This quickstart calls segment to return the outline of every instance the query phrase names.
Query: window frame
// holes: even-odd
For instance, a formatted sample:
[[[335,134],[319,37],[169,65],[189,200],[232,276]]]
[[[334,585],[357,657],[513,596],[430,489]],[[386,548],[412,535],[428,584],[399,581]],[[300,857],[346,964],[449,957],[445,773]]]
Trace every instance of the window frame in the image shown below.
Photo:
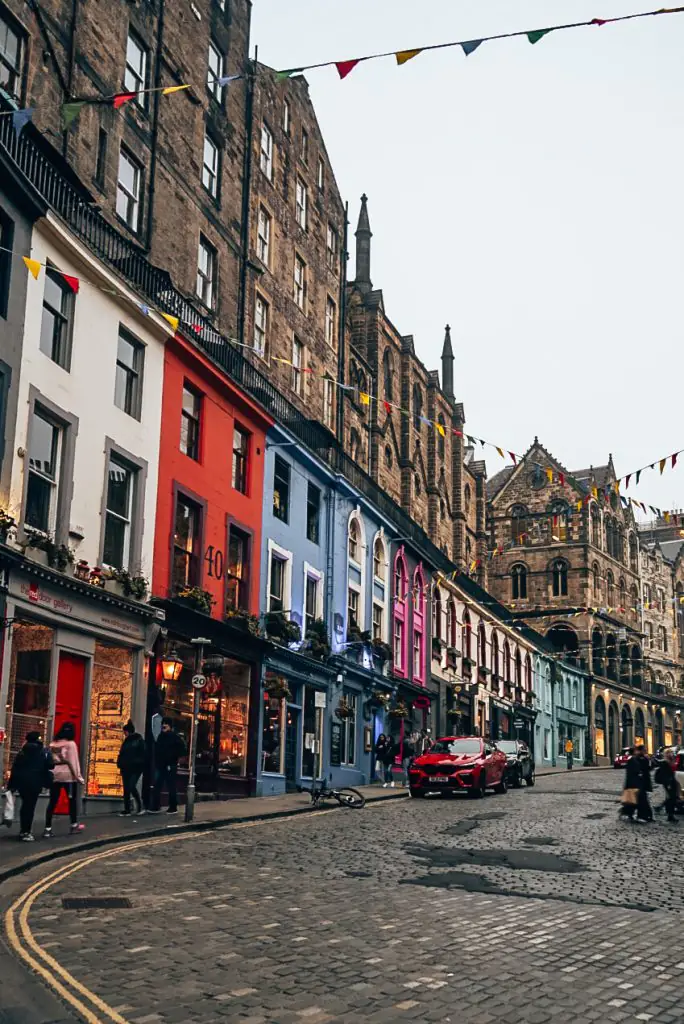
[[[336,227],[330,221],[328,224],[326,238],[326,260],[329,270],[337,273],[339,266],[340,250],[339,237],[339,233]]]
[[[271,244],[273,219],[270,213],[263,204],[260,204],[257,219],[257,255],[264,266],[270,269],[271,265]],[[265,233],[261,231],[262,225],[262,218],[266,229]]]
[[[317,163],[317,187],[320,192],[324,192],[325,188],[325,164],[323,158],[319,156]]]
[[[193,587],[202,587],[203,579],[203,562],[204,540],[207,510],[207,504],[205,500],[194,494],[187,488],[175,482],[173,496],[171,535],[171,553],[169,579],[169,591],[172,598],[176,596],[177,590]],[[197,528],[193,541],[193,549],[184,552],[188,559],[188,565],[196,568],[196,578],[193,582],[193,574],[189,573],[190,578],[187,583],[181,585],[176,582],[175,574],[176,560],[176,550],[183,550],[176,543],[176,527],[179,503],[184,504],[197,512]]]
[[[39,349],[49,359],[70,374],[71,366],[75,304],[75,294],[66,282],[63,275],[48,262],[45,269],[45,278],[43,294]],[[53,317],[53,327],[51,343],[51,352],[47,352],[42,346],[43,334],[43,324],[46,308]],[[59,289],[61,297],[61,308],[57,310],[45,300],[48,280]],[[59,320],[61,337],[58,345],[63,351],[62,358],[55,358],[55,326]]]
[[[314,484],[309,480],[307,484],[306,527],[305,529],[306,539],[313,544],[319,545],[321,533],[320,527],[321,515],[322,493],[321,488]],[[315,509],[315,525],[313,529],[309,529],[312,524],[312,509]],[[316,500],[311,500],[313,496]]]
[[[101,533],[98,552],[99,564],[104,564],[104,557],[108,509],[107,505],[110,461],[117,462],[131,473],[130,513],[127,563],[120,567],[134,574],[141,572],[142,549],[144,526],[145,498],[148,469],[148,462],[123,448],[111,438],[106,437],[104,451],[104,477],[101,510]]]
[[[293,556],[291,552],[277,544],[273,540],[268,539],[267,554],[266,606],[266,614],[273,611],[291,617],[292,573]],[[282,565],[282,596],[277,599],[282,603],[282,608],[273,608],[272,603],[272,588],[273,576],[272,569],[274,560]]]
[[[308,187],[301,177],[297,175],[295,186],[295,219],[299,227],[304,231],[308,231]]]
[[[124,324],[120,323],[117,339],[116,371],[121,367],[127,375],[126,398],[123,405],[119,405],[116,399],[117,391],[117,374],[115,373],[114,405],[124,413],[139,421],[141,420],[142,409],[145,357],[146,345],[129,330]],[[122,340],[126,341],[134,350],[134,365],[130,368],[120,360],[118,344]],[[135,385],[135,393],[128,409],[129,382],[133,378]]]
[[[335,416],[334,387],[334,382],[332,378],[326,377],[323,380],[323,388],[324,392],[323,399],[324,424],[327,428],[332,430]]]
[[[268,339],[270,319],[270,305],[266,299],[257,291],[255,295],[254,312],[254,332],[253,345],[255,353],[262,359],[266,361],[268,350]],[[263,314],[263,316],[259,314],[260,307]]]
[[[284,97],[283,101],[282,116],[281,123],[284,134],[288,136],[290,135],[291,125],[291,105],[287,97]]]
[[[253,533],[238,522],[227,516],[225,581],[224,594],[224,614],[233,611],[248,611],[250,605],[251,569],[251,563],[253,547]],[[246,568],[244,574],[238,575],[230,572],[231,560],[231,538],[233,534],[238,535],[240,542],[244,544],[246,553],[242,563]],[[236,605],[229,605],[229,595],[232,581],[236,581],[237,601]]]
[[[4,24],[8,33],[12,33],[17,42],[17,61],[16,65],[10,65],[9,60],[6,56],[4,50],[0,55],[0,70],[6,69],[8,73],[8,82],[0,87],[21,106],[26,72],[27,37],[22,25],[4,6],[0,11],[0,25]],[[14,85],[9,83],[14,78]]]
[[[309,563],[304,561],[303,570],[303,595],[302,618],[302,637],[305,638],[309,627],[309,621],[314,622],[323,618],[324,590],[324,574]],[[315,583],[315,602],[312,615],[307,610],[308,606],[309,588],[310,583]]]
[[[202,161],[202,171],[201,175],[202,185],[206,192],[215,202],[219,203],[220,193],[221,165],[221,151],[219,145],[214,139],[209,131],[205,127]],[[207,146],[210,145],[214,158],[214,166],[210,167],[207,163]],[[209,183],[204,179],[208,177]]]
[[[303,125],[301,129],[300,146],[300,158],[302,163],[306,166],[308,166],[309,158],[309,133],[306,127]]]
[[[129,25],[126,46],[124,66],[123,86],[126,93],[136,93],[133,101],[142,111],[146,112],[148,107],[148,94],[144,91],[147,87],[149,71],[149,50],[139,35]],[[138,49],[141,59],[141,67],[136,70],[129,61],[129,47],[131,43]],[[133,88],[129,81],[129,75],[133,82]]]
[[[252,433],[235,420],[233,426],[233,436],[231,448],[231,483],[232,489],[245,496],[249,495],[251,461],[250,454]],[[235,441],[239,438],[242,442],[238,448]]]
[[[269,182],[273,183],[274,173],[274,145],[273,134],[268,126],[266,122],[262,122],[260,141],[260,169]]]
[[[128,149],[122,142],[119,148],[119,159],[117,171],[116,206],[116,216],[133,234],[140,235],[143,207],[143,200],[144,166]],[[127,161],[134,171],[134,183],[135,191],[131,192],[122,184],[121,173],[122,161]],[[119,194],[125,195],[127,206],[125,217],[119,211]],[[129,219],[132,212],[134,217]]]
[[[289,518],[291,498],[291,464],[284,459],[280,455],[275,455],[273,466],[273,516],[280,521],[285,523],[289,523]],[[279,480],[286,488],[286,499],[284,503],[283,508],[280,512],[276,510],[281,508],[280,504],[276,502],[276,493],[280,491],[276,486]]]
[[[67,543],[73,492],[75,449],[79,426],[78,418],[62,409],[40,392],[32,383],[29,387],[28,406],[28,421],[26,439],[26,460],[30,459],[33,416],[38,406],[42,412],[43,418],[58,428],[62,433],[59,457],[60,463],[56,483],[55,513],[50,517],[54,523],[53,535],[56,544]],[[27,469],[23,476],[21,515],[21,522],[18,534],[21,541],[34,533],[42,534],[41,530],[26,523],[25,518],[29,477],[28,460]]]
[[[306,310],[307,290],[307,263],[299,254],[295,252],[294,260],[293,281],[293,296],[295,303],[304,314]],[[298,271],[300,271],[301,280],[298,279]]]
[[[179,445],[180,452],[196,462],[201,462],[202,422],[203,416],[203,404],[204,394],[191,382],[184,378],[181,395],[181,431]],[[196,414],[188,412],[185,407],[185,397],[186,391],[196,402]],[[186,422],[188,423],[187,437],[194,433],[193,445],[187,444],[185,449],[183,446],[183,429]],[[194,431],[191,429],[194,424]]]
[[[212,310],[216,309],[216,302],[218,291],[218,251],[204,234],[200,232],[198,245],[197,272],[195,295],[206,308]],[[202,267],[201,258],[204,252],[207,257],[207,267],[205,271]]]
[[[304,391],[305,351],[305,346],[298,336],[293,334],[292,351],[292,375],[291,386],[294,393],[300,397],[303,397]]]
[[[225,77],[225,73],[226,57],[220,48],[215,38],[211,35],[207,53],[207,67],[206,88],[211,98],[215,100],[218,104],[223,104],[224,92],[225,87],[218,84],[221,78]],[[219,59],[215,62],[220,73],[218,75],[212,66],[211,58],[212,54]]]
[[[326,341],[331,349],[336,349],[337,334],[336,330],[337,316],[337,305],[333,299],[328,295],[326,295],[325,324],[325,333]]]

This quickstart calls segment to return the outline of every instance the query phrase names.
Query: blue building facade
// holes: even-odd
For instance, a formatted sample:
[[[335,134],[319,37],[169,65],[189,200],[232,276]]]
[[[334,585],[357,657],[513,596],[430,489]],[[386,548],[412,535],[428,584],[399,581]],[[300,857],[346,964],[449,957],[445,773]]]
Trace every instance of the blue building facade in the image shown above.
[[[534,752],[536,766],[567,766],[567,756],[565,748],[568,739],[572,740],[574,764],[583,764],[587,753],[587,739],[588,721],[585,703],[587,679],[586,673],[578,667],[540,652],[535,659],[536,682],[535,687],[535,703],[537,711]]]

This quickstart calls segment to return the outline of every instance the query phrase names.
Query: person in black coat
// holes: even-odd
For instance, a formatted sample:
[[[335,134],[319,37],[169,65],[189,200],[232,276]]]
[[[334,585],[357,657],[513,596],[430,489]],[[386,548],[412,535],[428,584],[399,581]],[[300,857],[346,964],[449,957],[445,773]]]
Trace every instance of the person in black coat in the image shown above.
[[[667,820],[671,823],[677,823],[675,812],[678,800],[679,786],[675,772],[675,756],[672,750],[666,749],[663,759],[656,769],[654,779],[656,783],[662,785],[665,792],[664,806],[667,814]],[[663,807],[655,807],[658,812]]]
[[[394,742],[391,737],[381,733],[378,737],[375,748],[375,755],[376,759],[383,767],[384,778],[383,789],[389,785],[394,786],[392,767],[394,762],[396,751],[396,747]]]
[[[39,732],[33,730],[27,734],[25,743],[14,759],[8,784],[8,789],[13,792],[18,792],[21,799],[20,816],[20,840],[27,842],[35,841],[32,831],[33,819],[38,798],[42,790],[50,786],[52,782],[53,759],[49,749],[44,747]]]
[[[173,730],[171,718],[163,717],[161,731],[155,744],[155,778],[152,809],[156,814],[160,809],[161,792],[166,782],[168,789],[169,805],[166,813],[177,814],[177,772],[179,759],[185,755],[186,747],[183,738]]]
[[[650,771],[650,763],[642,744],[634,748],[634,753],[627,762],[625,780],[625,789],[637,790],[637,804],[623,804],[623,811],[630,820],[634,820],[634,813],[636,810],[636,821],[644,823],[653,821],[653,815],[647,794],[652,791],[652,787]]]
[[[119,816],[129,816],[131,812],[131,796],[135,802],[137,815],[143,814],[142,802],[138,788],[138,784],[144,769],[145,761],[145,745],[143,737],[136,731],[133,723],[130,719],[124,727],[124,739],[117,760],[117,766],[121,774],[124,794],[124,809]]]

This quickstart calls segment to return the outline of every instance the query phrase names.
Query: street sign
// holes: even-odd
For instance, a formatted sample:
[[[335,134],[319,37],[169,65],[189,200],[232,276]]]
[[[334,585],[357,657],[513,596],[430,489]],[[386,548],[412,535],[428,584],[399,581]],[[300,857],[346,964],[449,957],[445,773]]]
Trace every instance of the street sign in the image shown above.
[[[326,708],[327,704],[327,697],[325,691],[315,691],[315,708]]]
[[[206,676],[200,673],[196,673],[198,674],[193,675],[191,682],[193,687],[197,689],[201,689],[205,686],[206,682]]]

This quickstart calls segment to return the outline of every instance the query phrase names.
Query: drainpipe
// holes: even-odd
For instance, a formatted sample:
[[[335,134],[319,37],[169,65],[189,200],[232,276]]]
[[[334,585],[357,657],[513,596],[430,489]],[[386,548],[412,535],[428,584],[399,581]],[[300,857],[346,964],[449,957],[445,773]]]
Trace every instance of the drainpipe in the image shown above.
[[[246,297],[247,275],[249,256],[249,247],[253,151],[254,121],[254,99],[258,57],[258,47],[255,47],[254,61],[249,63],[246,78],[245,101],[245,113],[246,135],[243,168],[243,187],[242,196],[240,273],[238,299],[238,320],[237,329],[238,339],[241,344],[245,343]]]
[[[151,152],[149,179],[148,202],[146,236],[146,244],[149,251],[152,241],[154,209],[155,202],[158,136],[159,115],[161,92],[164,26],[165,14],[165,0],[160,0],[160,8],[158,21],[157,40],[155,55],[155,66],[153,110],[152,125]]]
[[[340,257],[340,282],[338,340],[338,381],[345,383],[346,345],[346,311],[347,299],[346,295],[347,279],[348,247],[348,231],[349,225],[348,216],[349,206],[345,202],[344,233],[343,242]],[[336,420],[336,434],[339,445],[344,448],[344,388],[339,388],[338,393],[338,402]]]

